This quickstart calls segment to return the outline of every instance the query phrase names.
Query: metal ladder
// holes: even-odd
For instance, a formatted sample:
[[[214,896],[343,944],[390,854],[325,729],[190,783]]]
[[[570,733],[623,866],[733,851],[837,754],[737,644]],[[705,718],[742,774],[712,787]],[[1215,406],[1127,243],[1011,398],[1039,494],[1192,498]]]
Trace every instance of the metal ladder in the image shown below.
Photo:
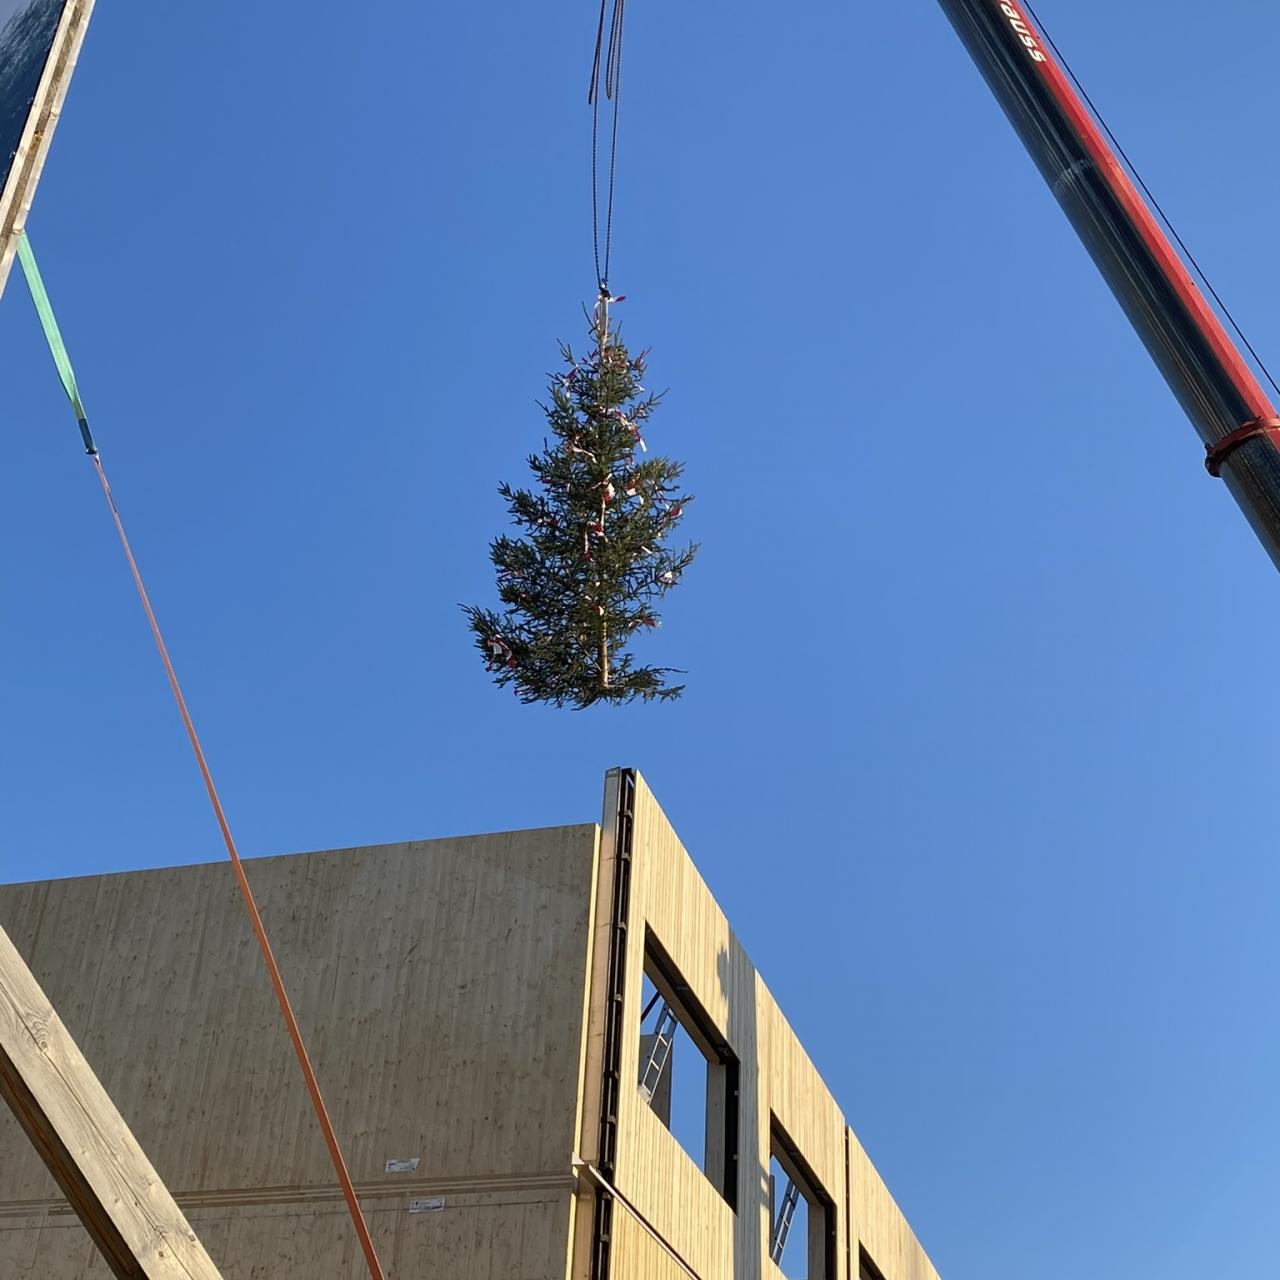
[[[779,1264],[783,1257],[799,1198],[799,1187],[789,1178],[773,1230],[770,1252],[770,1259],[775,1264]]]
[[[670,1057],[675,1032],[678,1022],[669,1005],[664,1001],[657,1020],[654,1037],[648,1060],[641,1074],[639,1088],[647,1101],[652,1101]]]

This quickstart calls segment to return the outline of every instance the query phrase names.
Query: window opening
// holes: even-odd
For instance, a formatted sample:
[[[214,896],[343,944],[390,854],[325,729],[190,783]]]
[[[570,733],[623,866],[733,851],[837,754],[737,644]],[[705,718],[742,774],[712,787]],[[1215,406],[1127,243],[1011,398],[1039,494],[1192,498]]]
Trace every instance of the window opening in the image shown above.
[[[656,989],[647,972],[644,978],[644,1008],[641,1025],[639,1091],[654,1112],[691,1157],[701,1164],[705,1153],[705,1117],[707,1086],[707,1063],[680,1022],[675,1011]]]
[[[770,1166],[771,1212],[770,1260],[784,1270],[784,1274],[797,1280],[806,1280],[807,1265],[798,1271],[794,1269],[799,1260],[800,1249],[793,1249],[788,1257],[787,1248],[794,1228],[800,1241],[807,1238],[807,1204],[801,1200],[799,1187],[786,1173],[775,1157],[771,1157]],[[784,1257],[787,1265],[783,1268]]]
[[[640,1025],[637,1086],[642,1099],[732,1207],[736,1209],[739,1063],[651,933],[646,938]]]
[[[769,1169],[771,1212],[769,1258],[788,1280],[835,1280],[836,1227],[834,1205],[795,1146],[774,1119],[771,1125],[771,1144]]]
[[[678,1026],[678,1020],[668,1005],[655,990],[649,998],[642,1020],[641,1048],[642,1058],[639,1087],[646,1100],[658,1107],[653,1101],[661,1088],[665,1093],[666,1122],[670,1125],[670,1090],[671,1074],[665,1071],[672,1053],[673,1042]],[[656,1005],[658,1009],[654,1030],[648,1033],[644,1032],[644,1023],[649,1013]],[[646,1047],[649,1053],[644,1057]]]

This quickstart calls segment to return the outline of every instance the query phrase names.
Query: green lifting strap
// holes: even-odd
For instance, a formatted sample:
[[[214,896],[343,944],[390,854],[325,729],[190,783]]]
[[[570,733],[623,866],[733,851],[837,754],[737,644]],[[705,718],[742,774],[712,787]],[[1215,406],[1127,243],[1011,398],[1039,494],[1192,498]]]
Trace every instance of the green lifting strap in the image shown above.
[[[87,417],[78,389],[74,372],[26,233],[22,231],[18,241],[18,253],[31,295],[41,322],[47,342],[61,381],[72,406],[87,453],[92,456],[98,452],[90,430]]]

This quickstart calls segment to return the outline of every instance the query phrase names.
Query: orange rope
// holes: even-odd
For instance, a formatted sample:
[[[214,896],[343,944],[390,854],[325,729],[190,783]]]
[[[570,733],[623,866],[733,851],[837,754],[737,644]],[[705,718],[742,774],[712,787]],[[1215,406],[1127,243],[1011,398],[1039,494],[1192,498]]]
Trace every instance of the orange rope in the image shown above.
[[[99,455],[94,452],[93,461],[136,587],[162,660],[246,906],[320,1124],[326,1144],[373,1280],[385,1279],[344,1160],[267,935],[164,640],[129,543]]]

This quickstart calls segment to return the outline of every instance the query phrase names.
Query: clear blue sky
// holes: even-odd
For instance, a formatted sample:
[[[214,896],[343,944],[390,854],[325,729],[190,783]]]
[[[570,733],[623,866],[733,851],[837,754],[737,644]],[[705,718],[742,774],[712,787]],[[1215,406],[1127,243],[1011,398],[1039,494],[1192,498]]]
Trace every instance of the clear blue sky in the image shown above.
[[[339,3],[257,7],[249,24],[213,5],[99,5],[30,225],[113,477],[244,850],[255,854],[595,819],[605,767],[635,764],[650,780],[946,1280],[1117,1280],[1270,1274],[1280,1253],[1275,813],[1278,581],[1182,417],[934,4],[631,4],[615,269],[627,331],[671,393],[648,433],[654,447],[685,457],[696,500],[685,526],[705,547],[646,653],[689,670],[689,694],[674,707],[574,713],[523,707],[486,683],[456,605],[493,596],[485,546],[504,518],[495,487],[542,438],[535,398],[591,291],[584,100],[592,5],[426,6],[396,0],[367,11]],[[103,508],[18,277],[0,302],[6,368],[0,877],[13,880],[213,859],[221,850]],[[1280,362],[1274,83],[1280,10],[1254,2],[1040,0],[1044,18],[1261,347]]]

